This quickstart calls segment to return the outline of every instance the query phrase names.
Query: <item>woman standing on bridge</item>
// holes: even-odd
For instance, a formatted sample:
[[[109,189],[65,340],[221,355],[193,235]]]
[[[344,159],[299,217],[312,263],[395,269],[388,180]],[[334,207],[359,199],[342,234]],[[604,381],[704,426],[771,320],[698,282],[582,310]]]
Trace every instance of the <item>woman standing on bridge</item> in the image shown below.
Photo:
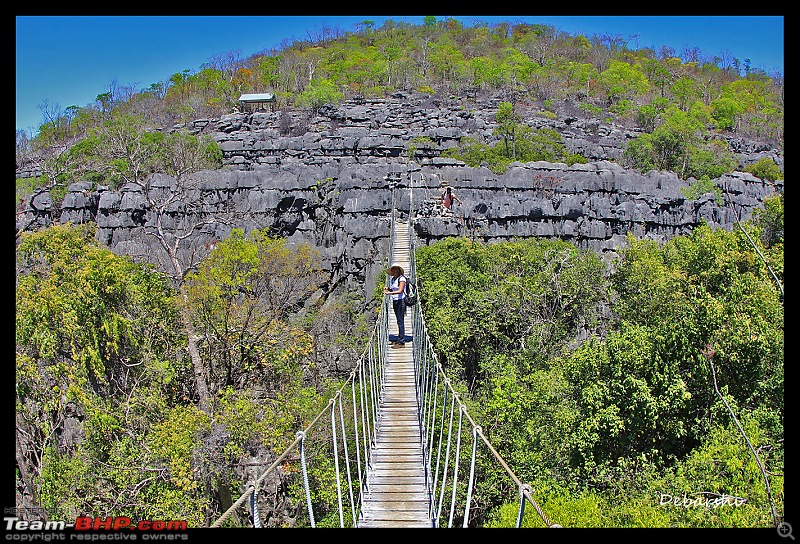
[[[405,334],[404,319],[406,307],[404,296],[404,290],[406,282],[403,268],[395,264],[386,271],[391,275],[390,286],[383,289],[383,293],[391,295],[393,308],[398,326],[398,337],[397,341],[392,341],[390,345],[394,348],[399,348],[405,346]]]

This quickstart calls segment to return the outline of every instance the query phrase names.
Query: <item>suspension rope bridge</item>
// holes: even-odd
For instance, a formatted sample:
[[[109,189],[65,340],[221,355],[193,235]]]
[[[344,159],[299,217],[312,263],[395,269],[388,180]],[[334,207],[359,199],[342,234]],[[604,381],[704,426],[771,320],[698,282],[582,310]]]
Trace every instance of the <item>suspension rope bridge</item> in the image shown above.
[[[246,490],[210,527],[241,526],[259,528],[265,526],[259,511],[268,476],[286,477],[285,467],[299,461],[308,525],[331,526],[359,528],[404,528],[469,527],[481,467],[502,468],[507,477],[500,487],[507,494],[509,503],[518,503],[516,526],[520,528],[527,504],[532,506],[546,527],[561,527],[551,522],[534,499],[530,485],[521,482],[483,434],[481,427],[473,420],[445,374],[427,334],[421,301],[406,310],[406,324],[411,323],[411,336],[402,349],[387,349],[390,335],[398,332],[390,297],[385,297],[368,345],[343,386],[305,429],[297,432],[291,445],[257,478],[247,483]],[[403,220],[398,212],[394,188],[392,196],[390,260],[386,263],[399,264],[410,278],[416,278],[413,219],[413,179],[409,194],[409,215]],[[322,481],[320,473],[331,474],[334,481]],[[328,497],[335,490],[335,506]],[[322,467],[324,458],[334,466]]]

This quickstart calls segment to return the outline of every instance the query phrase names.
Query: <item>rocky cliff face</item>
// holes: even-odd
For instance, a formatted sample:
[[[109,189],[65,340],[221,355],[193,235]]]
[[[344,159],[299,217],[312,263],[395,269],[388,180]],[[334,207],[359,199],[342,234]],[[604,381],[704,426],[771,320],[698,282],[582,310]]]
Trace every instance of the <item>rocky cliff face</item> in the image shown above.
[[[558,129],[569,149],[590,158],[591,163],[571,166],[558,163],[515,163],[501,176],[485,168],[471,168],[455,160],[436,158],[441,150],[455,145],[465,136],[491,142],[496,101],[482,103],[454,100],[445,105],[424,97],[399,96],[389,100],[352,101],[309,117],[289,112],[235,113],[216,120],[197,120],[187,129],[213,137],[224,151],[224,169],[196,173],[191,179],[206,217],[220,217],[192,234],[197,247],[209,249],[235,227],[249,230],[264,228],[293,242],[308,242],[320,249],[333,283],[359,284],[368,294],[388,255],[391,210],[413,211],[415,231],[421,244],[430,244],[449,236],[466,236],[489,243],[521,237],[560,238],[608,255],[624,244],[625,233],[658,240],[690,233],[702,220],[718,228],[733,229],[737,213],[745,221],[767,196],[782,189],[782,182],[773,185],[740,171],[713,181],[727,193],[731,205],[720,206],[711,193],[688,201],[679,190],[690,185],[670,173],[652,172],[645,175],[624,169],[609,160],[619,158],[628,140],[636,136],[635,132],[564,114],[553,120],[535,115],[524,118],[532,126]],[[99,240],[119,254],[143,255],[153,253],[153,240],[144,235],[156,217],[140,187],[129,184],[116,191],[75,182],[57,210],[46,192],[36,195],[17,219],[17,229],[30,229],[57,223],[96,221]],[[783,164],[779,151],[739,142],[742,160],[751,163],[766,155]],[[163,198],[179,190],[174,179],[158,175],[149,186]],[[437,202],[446,185],[463,201],[448,212]],[[189,208],[177,206],[164,215],[179,229]],[[415,161],[407,160],[409,145],[417,146]]]

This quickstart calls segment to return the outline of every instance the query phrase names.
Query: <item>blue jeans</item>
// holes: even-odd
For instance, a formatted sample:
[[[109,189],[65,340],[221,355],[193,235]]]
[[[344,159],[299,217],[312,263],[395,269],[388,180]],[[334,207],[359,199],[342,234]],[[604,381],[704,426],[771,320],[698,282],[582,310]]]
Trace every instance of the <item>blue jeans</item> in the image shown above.
[[[406,302],[404,298],[399,299],[401,300],[393,300],[392,302],[394,313],[395,314],[398,328],[398,343],[405,343],[405,332],[404,319],[406,307]]]

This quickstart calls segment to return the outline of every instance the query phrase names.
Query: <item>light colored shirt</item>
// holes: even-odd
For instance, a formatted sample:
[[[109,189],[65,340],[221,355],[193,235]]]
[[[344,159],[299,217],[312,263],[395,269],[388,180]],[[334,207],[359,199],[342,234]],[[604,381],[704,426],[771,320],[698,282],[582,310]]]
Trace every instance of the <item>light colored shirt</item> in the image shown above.
[[[392,300],[398,300],[402,299],[404,295],[403,291],[405,286],[406,279],[404,275],[401,275],[396,278],[392,277],[390,281],[390,287],[391,291],[396,291],[401,288],[401,293],[397,294],[391,294]]]

